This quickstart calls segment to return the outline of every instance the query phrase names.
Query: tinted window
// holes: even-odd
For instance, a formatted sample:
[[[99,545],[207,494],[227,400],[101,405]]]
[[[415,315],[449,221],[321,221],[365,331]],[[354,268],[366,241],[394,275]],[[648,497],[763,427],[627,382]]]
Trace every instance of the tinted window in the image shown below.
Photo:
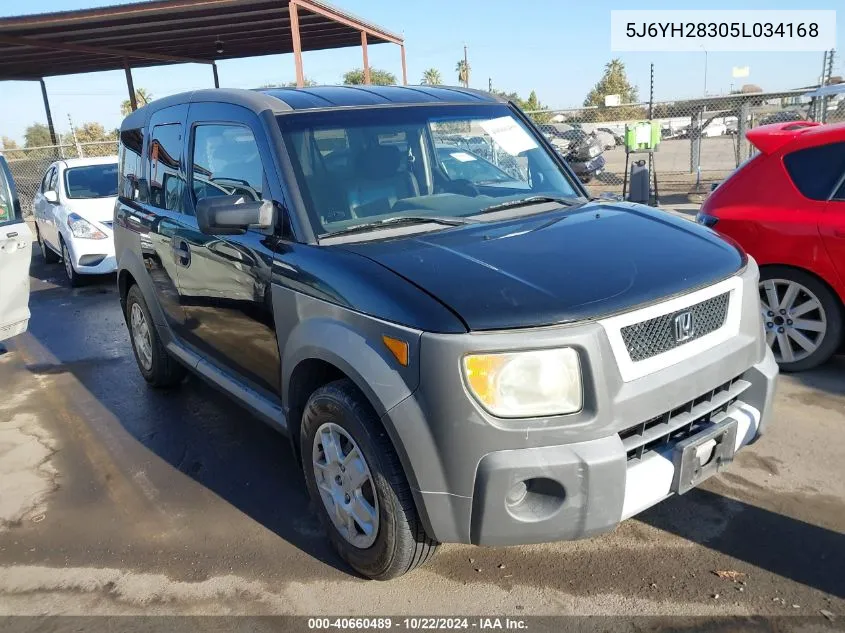
[[[130,200],[140,200],[141,158],[143,143],[143,131],[138,129],[122,131],[120,138],[119,177],[119,195],[123,198]]]
[[[158,208],[182,212],[183,208],[184,182],[181,169],[182,129],[181,124],[170,124],[153,127],[149,151],[149,203]]]
[[[784,158],[784,164],[794,184],[805,197],[816,200],[827,200],[845,171],[845,143],[841,142],[799,150],[788,154]]]
[[[118,183],[118,163],[84,166],[66,169],[64,173],[66,194],[67,198],[71,199],[112,197],[117,195]]]
[[[195,128],[193,146],[193,163],[191,188],[196,200],[212,196],[231,195],[243,195],[253,200],[261,200],[264,187],[264,172],[257,143],[251,130],[245,126],[216,124],[214,125],[200,125]]]

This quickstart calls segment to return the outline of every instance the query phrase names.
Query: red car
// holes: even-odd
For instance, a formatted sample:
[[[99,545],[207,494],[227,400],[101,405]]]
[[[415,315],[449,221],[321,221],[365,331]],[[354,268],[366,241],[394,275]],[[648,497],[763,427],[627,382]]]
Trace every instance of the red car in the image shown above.
[[[842,345],[845,296],[845,124],[829,125],[800,121],[761,126],[748,132],[746,137],[759,151],[713,191],[701,208],[696,220],[737,241],[760,265],[760,300],[768,341],[783,371],[798,371],[814,367],[830,358]]]

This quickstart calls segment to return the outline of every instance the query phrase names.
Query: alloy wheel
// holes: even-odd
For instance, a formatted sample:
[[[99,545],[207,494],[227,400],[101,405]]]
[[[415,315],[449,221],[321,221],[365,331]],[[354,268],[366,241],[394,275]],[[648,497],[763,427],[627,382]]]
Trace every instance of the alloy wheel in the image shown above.
[[[73,266],[67,246],[63,242],[62,247],[62,256],[66,273],[69,280],[73,280],[74,274]]]
[[[318,429],[313,441],[312,460],[316,485],[325,508],[339,534],[348,542],[357,548],[364,549],[375,543],[379,525],[379,504],[372,475],[362,452],[352,437],[339,425],[332,423],[324,423]]]
[[[769,279],[759,283],[759,291],[767,345],[771,347],[778,363],[791,363],[803,360],[818,350],[827,332],[827,317],[822,303],[816,295],[805,286],[795,281],[784,279]]]
[[[151,371],[153,362],[152,351],[151,335],[148,324],[142,309],[139,304],[133,302],[130,312],[130,325],[132,332],[132,340],[142,367],[147,371]]]

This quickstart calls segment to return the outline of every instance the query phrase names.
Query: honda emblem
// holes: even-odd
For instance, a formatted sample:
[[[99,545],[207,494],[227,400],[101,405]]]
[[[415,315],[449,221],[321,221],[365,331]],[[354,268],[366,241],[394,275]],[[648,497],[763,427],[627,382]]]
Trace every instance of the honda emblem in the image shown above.
[[[676,342],[680,343],[691,339],[695,333],[693,314],[689,311],[678,313],[674,318],[674,333]]]

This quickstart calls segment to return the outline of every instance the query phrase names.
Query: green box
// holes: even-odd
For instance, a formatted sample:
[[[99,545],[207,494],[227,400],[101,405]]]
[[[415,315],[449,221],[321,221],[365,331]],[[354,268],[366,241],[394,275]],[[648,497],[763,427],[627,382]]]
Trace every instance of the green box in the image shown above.
[[[656,148],[661,139],[660,127],[658,123],[651,121],[643,121],[630,124],[626,124],[624,137],[626,149],[629,152],[633,151],[652,150]]]

